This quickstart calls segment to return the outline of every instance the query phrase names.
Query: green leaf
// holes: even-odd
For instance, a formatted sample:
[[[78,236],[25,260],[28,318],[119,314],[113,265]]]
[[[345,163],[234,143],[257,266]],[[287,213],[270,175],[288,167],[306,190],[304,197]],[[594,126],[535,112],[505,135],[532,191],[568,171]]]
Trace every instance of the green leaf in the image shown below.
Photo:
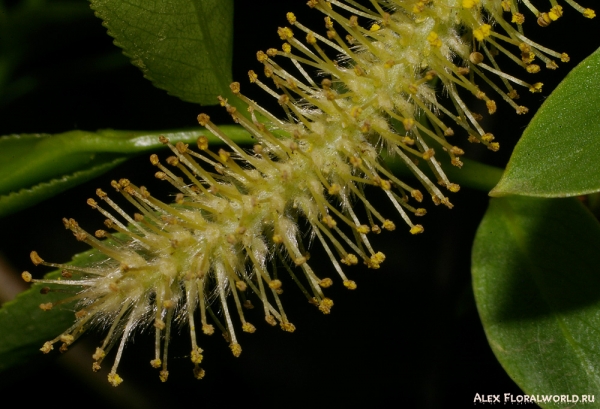
[[[507,372],[527,394],[546,395],[573,395],[596,394],[600,389],[600,276],[598,269],[600,262],[600,225],[577,199],[545,199],[522,197],[493,199],[476,235],[473,251],[473,284],[479,313],[489,342],[496,356]],[[566,403],[537,403],[544,408],[563,408],[573,406]],[[596,396],[594,404],[585,404],[590,408],[600,408],[600,396]]]
[[[37,283],[33,285],[30,289],[18,295],[16,299],[5,304],[0,309],[0,371],[24,362],[36,354],[42,354],[39,350],[45,342],[55,338],[75,322],[72,305],[66,304],[56,307],[49,311],[42,311],[39,307],[40,303],[56,302],[65,298],[65,294],[60,292],[51,292],[45,295],[40,295],[40,290],[47,285]],[[82,266],[87,265],[91,262],[101,260],[106,257],[94,249],[75,256],[70,264]],[[60,277],[61,271],[55,271],[45,276],[50,279],[56,279]]]
[[[84,170],[65,175],[59,178],[36,184],[30,188],[21,190],[0,196],[0,218],[32,206],[80,184],[84,182],[92,179],[102,174],[124,162],[127,158],[117,158],[88,168]]]
[[[91,0],[91,6],[103,21],[114,41],[154,85],[186,101],[211,105],[216,104],[216,96],[228,93],[231,76],[233,37],[233,0],[180,0],[158,1],[136,0],[125,1],[119,0]]]
[[[193,142],[201,135],[205,135],[211,143],[221,144],[221,141],[208,131],[193,129],[195,130],[145,131],[129,131],[101,130],[97,132],[74,131],[53,135],[14,135],[0,138],[0,217],[36,204],[65,190],[99,175],[116,166],[132,155],[155,150],[163,146],[158,139],[160,135],[166,136],[172,143],[183,142]],[[237,143],[247,143],[252,141],[248,133],[238,126],[220,126],[221,130]]]
[[[500,196],[511,194],[545,197],[563,197],[587,194],[600,191],[600,168],[598,161],[600,154],[600,48],[576,67],[548,98],[530,123],[516,147],[501,181],[491,192],[490,196]]]

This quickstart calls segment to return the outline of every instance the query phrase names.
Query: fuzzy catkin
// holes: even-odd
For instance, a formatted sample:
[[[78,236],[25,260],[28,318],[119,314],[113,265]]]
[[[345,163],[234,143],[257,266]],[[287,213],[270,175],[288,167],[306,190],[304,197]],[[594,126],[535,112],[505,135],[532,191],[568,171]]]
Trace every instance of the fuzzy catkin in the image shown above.
[[[35,251],[30,255],[34,264],[62,268],[62,280],[35,280],[25,271],[24,280],[78,288],[77,294],[61,303],[77,301],[75,324],[41,348],[47,354],[57,342],[62,352],[91,326],[106,326],[107,336],[93,356],[96,371],[112,347],[118,347],[108,381],[115,386],[123,382],[117,371],[126,341],[137,327],[154,327],[156,352],[149,364],[160,369],[160,380],[167,381],[168,346],[174,317],[188,321],[194,376],[202,378],[202,350],[198,344],[196,327],[209,336],[218,328],[225,336],[235,357],[242,353],[235,329],[253,333],[257,328],[246,319],[245,310],[254,308],[251,297],[260,303],[266,322],[291,333],[295,328],[286,315],[282,303],[283,282],[294,282],[318,310],[328,315],[334,303],[323,293],[335,280],[311,268],[298,224],[300,218],[310,225],[312,238],[323,246],[344,286],[353,291],[357,284],[346,276],[342,265],[366,264],[370,268],[379,268],[386,256],[372,248],[367,235],[397,228],[368,200],[364,187],[382,188],[413,235],[425,230],[413,220],[427,213],[420,205],[424,200],[453,207],[447,195],[460,189],[445,176],[437,155],[448,155],[451,164],[460,168],[463,150],[450,141],[462,138],[498,151],[494,136],[481,127],[479,109],[490,115],[500,109],[494,99],[478,88],[481,83],[520,115],[528,109],[517,104],[517,86],[539,93],[543,84],[527,82],[503,72],[496,56],[501,52],[528,73],[557,68],[556,58],[566,63],[569,57],[532,42],[522,33],[525,20],[535,16],[539,25],[547,26],[562,16],[562,6],[549,2],[549,11],[541,12],[528,1],[518,4],[516,0],[373,0],[369,2],[309,0],[308,6],[325,14],[325,35],[303,26],[291,12],[286,15],[289,26],[277,29],[283,45],[256,53],[267,81],[251,70],[248,78],[281,104],[285,119],[280,119],[241,93],[240,83],[233,83],[230,91],[248,107],[243,113],[221,97],[220,103],[257,141],[251,152],[240,148],[203,113],[198,116],[199,123],[222,140],[227,149],[212,150],[206,137],[198,138],[197,148],[160,138],[173,154],[163,163],[156,154],[150,157],[157,178],[170,183],[177,192],[174,204],[164,203],[127,179],[112,182],[112,187],[137,209],[131,217],[102,190],[87,203],[105,217],[107,229],[89,234],[72,219],[63,219],[66,228],[107,257],[104,261],[83,268],[45,262]],[[397,178],[379,159],[383,148],[411,170],[421,186]],[[471,93],[482,103],[470,109],[461,95]],[[359,202],[366,210],[366,221],[360,220],[352,206]],[[594,12],[568,0],[570,6],[592,19]],[[448,95],[446,106],[438,101],[436,81]],[[416,164],[424,163],[434,176],[433,182]],[[295,67],[295,73],[281,67],[283,59]],[[47,311],[56,306],[45,302],[39,306]],[[215,303],[223,313],[217,318]]]

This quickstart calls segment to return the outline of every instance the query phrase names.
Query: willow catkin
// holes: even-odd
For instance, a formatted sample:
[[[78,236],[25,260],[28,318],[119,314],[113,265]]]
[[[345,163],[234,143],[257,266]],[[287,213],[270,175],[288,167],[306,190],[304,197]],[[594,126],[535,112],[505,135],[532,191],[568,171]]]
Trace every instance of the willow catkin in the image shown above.
[[[568,56],[532,42],[522,33],[525,20],[532,17],[545,27],[562,16],[563,8],[553,0],[542,13],[526,0],[520,6],[516,0],[371,0],[366,6],[352,0],[340,1],[309,0],[308,5],[324,14],[326,31],[322,35],[302,25],[291,12],[286,15],[289,26],[277,29],[283,45],[256,53],[267,80],[250,70],[248,78],[279,102],[285,114],[281,119],[241,93],[240,83],[232,83],[231,90],[248,108],[242,113],[221,97],[220,104],[257,140],[251,152],[240,148],[204,114],[198,115],[198,122],[221,140],[226,148],[211,149],[207,137],[199,137],[196,148],[160,138],[173,154],[162,163],[157,154],[150,157],[157,178],[166,181],[177,191],[174,203],[164,203],[127,179],[112,182],[112,187],[138,210],[130,216],[100,188],[88,204],[104,216],[107,229],[89,234],[72,219],[63,219],[65,228],[106,256],[106,260],[84,267],[47,263],[35,251],[30,255],[34,264],[62,268],[61,280],[36,280],[24,271],[24,281],[74,287],[81,290],[61,303],[77,301],[76,323],[41,348],[46,354],[59,342],[63,351],[90,327],[100,325],[107,329],[106,337],[93,356],[96,371],[112,348],[118,349],[108,379],[115,387],[123,381],[117,373],[125,344],[135,328],[154,327],[155,353],[150,365],[160,369],[160,380],[167,380],[168,344],[175,317],[189,321],[191,359],[197,379],[204,376],[197,328],[209,336],[218,328],[225,336],[235,357],[242,352],[235,331],[255,332],[244,312],[258,303],[267,323],[294,332],[282,304],[283,281],[293,281],[319,310],[328,315],[334,303],[323,291],[339,279],[350,291],[357,287],[341,267],[363,263],[376,270],[386,257],[371,246],[368,235],[397,227],[369,201],[364,188],[371,185],[383,190],[413,235],[425,230],[413,220],[427,213],[420,205],[424,200],[453,207],[446,194],[458,192],[459,186],[448,179],[436,157],[447,154],[452,165],[460,167],[463,150],[452,141],[466,139],[495,151],[500,148],[493,135],[481,127],[479,109],[490,115],[500,109],[495,99],[500,98],[519,115],[528,111],[516,103],[519,89],[540,93],[542,83],[530,83],[503,72],[496,56],[503,53],[528,75],[569,60]],[[311,267],[298,223],[301,218],[309,224],[312,238],[323,246],[333,266],[333,278]],[[417,181],[399,179],[381,162],[380,150],[386,150],[413,173]],[[567,0],[563,1],[590,19],[595,13]],[[462,96],[472,94],[481,102],[470,109]],[[356,202],[364,207],[367,220],[360,220],[353,207]],[[448,95],[444,104],[438,100],[436,81]],[[422,161],[432,170],[433,181],[416,165]],[[488,95],[478,87],[481,82],[495,95]],[[47,311],[56,306],[45,302],[39,307]],[[215,304],[223,312],[220,319],[215,312]],[[283,68],[283,61],[295,71]]]

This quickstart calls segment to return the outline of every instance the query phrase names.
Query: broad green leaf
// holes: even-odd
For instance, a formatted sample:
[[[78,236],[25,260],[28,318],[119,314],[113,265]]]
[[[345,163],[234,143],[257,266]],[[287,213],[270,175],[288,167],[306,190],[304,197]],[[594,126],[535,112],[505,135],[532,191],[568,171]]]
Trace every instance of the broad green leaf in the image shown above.
[[[231,76],[233,37],[233,0],[174,0],[164,1],[132,0],[128,1],[116,0],[91,0],[91,6],[103,21],[114,41],[154,85],[186,101],[210,105],[216,104],[216,96],[228,93]]]
[[[193,142],[201,135],[205,135],[211,143],[222,143],[211,133],[203,129],[172,131],[127,131],[103,130],[96,132],[74,131],[53,135],[19,135],[0,137],[0,217],[31,206],[78,184],[104,173],[133,155],[157,149],[163,146],[158,139],[162,134],[173,142]],[[251,141],[250,135],[238,126],[220,126],[221,130],[237,143],[246,143]]]
[[[42,311],[39,307],[40,303],[56,302],[65,298],[65,293],[53,292],[43,295],[39,292],[46,285],[37,283],[33,285],[30,289],[18,295],[14,300],[4,304],[0,310],[0,371],[26,361],[35,354],[43,354],[39,350],[44,342],[55,338],[75,322],[72,306],[65,304],[56,307],[49,311]],[[70,264],[77,265],[88,265],[93,261],[100,261],[104,256],[96,250],[91,250],[75,256]],[[54,271],[45,277],[55,279],[60,278],[60,271]]]
[[[598,268],[600,264],[600,225],[577,199],[546,199],[522,197],[493,198],[476,235],[473,251],[473,283],[478,309],[488,340],[496,356],[506,371],[527,394],[544,395],[572,395],[597,394],[600,389],[600,276]],[[544,408],[566,408],[573,404],[537,403]],[[600,408],[600,394],[593,404],[585,404],[590,408]]]
[[[530,123],[516,147],[501,181],[489,195],[500,196],[511,194],[545,197],[563,197],[587,194],[600,191],[600,168],[598,159],[600,155],[600,48],[576,67],[548,98]]]

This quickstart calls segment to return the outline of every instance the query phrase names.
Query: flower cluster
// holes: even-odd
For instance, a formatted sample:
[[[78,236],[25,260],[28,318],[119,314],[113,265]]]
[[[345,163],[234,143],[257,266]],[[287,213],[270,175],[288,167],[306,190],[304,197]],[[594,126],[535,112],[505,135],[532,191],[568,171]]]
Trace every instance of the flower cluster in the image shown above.
[[[246,332],[255,332],[255,326],[246,320],[245,310],[254,308],[253,299],[259,302],[266,322],[291,332],[295,329],[282,307],[283,277],[290,278],[319,310],[328,315],[334,303],[323,293],[334,281],[311,268],[298,225],[299,218],[310,224],[312,237],[322,245],[343,285],[353,291],[357,283],[347,278],[342,266],[361,262],[376,270],[386,257],[372,248],[368,235],[397,227],[366,198],[365,187],[381,188],[414,235],[425,230],[412,220],[427,213],[419,205],[428,195],[434,203],[453,207],[445,192],[458,192],[459,186],[446,178],[435,149],[444,151],[452,165],[460,167],[463,150],[450,141],[461,131],[470,142],[481,143],[494,151],[500,148],[493,135],[480,126],[482,116],[469,108],[462,95],[466,92],[475,95],[489,115],[497,111],[497,103],[476,85],[481,82],[521,115],[528,109],[517,104],[517,86],[539,93],[542,83],[529,83],[501,71],[497,56],[502,53],[528,73],[557,67],[556,59],[566,62],[569,57],[532,42],[522,33],[526,14],[521,13],[516,0],[371,0],[368,8],[353,0],[310,0],[307,5],[324,13],[325,35],[318,34],[300,23],[292,12],[287,14],[289,26],[278,29],[283,45],[256,54],[272,86],[262,81],[254,71],[249,72],[250,81],[278,100],[286,115],[280,119],[240,92],[240,83],[232,83],[231,90],[248,108],[243,113],[223,98],[218,99],[235,121],[257,140],[251,152],[240,148],[203,113],[197,121],[227,146],[213,151],[204,135],[197,140],[197,151],[180,142],[173,146],[167,138],[160,138],[173,154],[163,162],[154,154],[149,160],[157,169],[156,178],[170,183],[177,192],[174,203],[166,204],[126,179],[111,182],[115,191],[138,210],[130,216],[102,190],[97,190],[97,199],[88,199],[88,204],[106,218],[106,229],[89,234],[73,219],[64,219],[64,225],[79,239],[105,255],[105,260],[86,267],[47,263],[35,251],[30,255],[34,264],[61,268],[61,280],[34,280],[28,272],[23,273],[24,280],[78,288],[77,294],[61,303],[77,301],[76,321],[67,331],[41,347],[46,354],[59,342],[63,351],[91,326],[107,327],[106,338],[93,356],[96,371],[111,348],[118,347],[108,381],[115,387],[123,381],[117,373],[125,343],[136,328],[154,327],[155,355],[151,362],[165,382],[171,328],[176,319],[189,322],[191,359],[197,379],[205,375],[200,366],[203,352],[198,343],[196,326],[209,336],[218,328],[225,336],[235,357],[241,353],[235,322]],[[392,174],[379,157],[383,148],[411,170],[425,192]],[[527,0],[522,3],[537,19],[539,25],[546,26],[561,16],[564,9],[553,0],[549,12],[540,12]],[[437,100],[436,82],[441,83],[449,98],[450,108]],[[568,0],[564,1],[590,19],[595,13]],[[366,221],[361,220],[351,203],[363,203]],[[39,307],[48,310],[56,306],[46,302]],[[320,83],[308,71],[319,71]],[[284,64],[295,67],[295,74],[284,68]],[[421,168],[429,168],[433,181]],[[223,314],[217,318],[215,304]]]

